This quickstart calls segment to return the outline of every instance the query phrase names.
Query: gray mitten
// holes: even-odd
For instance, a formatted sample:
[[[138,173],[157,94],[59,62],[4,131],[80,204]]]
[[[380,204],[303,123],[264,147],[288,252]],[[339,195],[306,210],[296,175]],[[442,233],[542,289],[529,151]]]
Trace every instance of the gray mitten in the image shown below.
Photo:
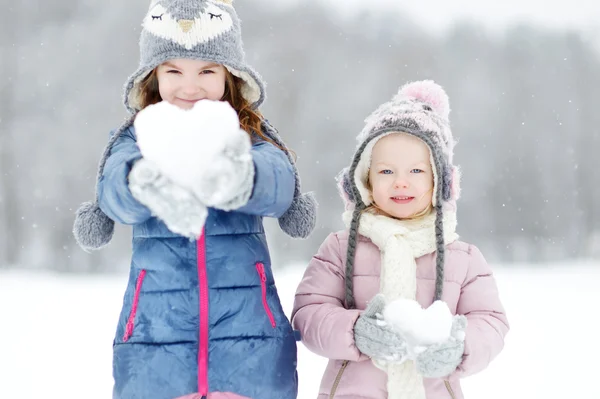
[[[382,319],[382,312],[385,306],[385,301],[383,295],[379,294],[373,298],[364,312],[359,317],[354,327],[354,333],[355,343],[360,352],[378,361],[393,363],[399,363],[403,361],[407,353],[407,346],[404,340],[400,334],[392,330]]]
[[[462,361],[464,350],[465,331],[467,326],[467,317],[460,315],[455,315],[454,317],[450,336],[448,340],[442,343],[432,345],[423,352],[418,355],[415,362],[417,370],[421,375],[427,378],[441,378],[449,375],[456,370]]]
[[[156,165],[152,162],[142,158],[135,163],[129,175],[129,187],[132,194],[139,202],[147,206],[155,216],[162,220],[171,232],[193,239],[197,239],[201,235],[208,212],[207,208],[200,201],[190,190],[180,187],[161,174]]]
[[[201,201],[208,206],[228,211],[240,208],[246,204],[251,196],[254,184],[254,163],[250,152],[251,144],[248,134],[240,128],[237,133],[228,137],[228,141],[223,152],[216,154],[206,169],[202,171],[202,176],[194,186],[194,191]]]

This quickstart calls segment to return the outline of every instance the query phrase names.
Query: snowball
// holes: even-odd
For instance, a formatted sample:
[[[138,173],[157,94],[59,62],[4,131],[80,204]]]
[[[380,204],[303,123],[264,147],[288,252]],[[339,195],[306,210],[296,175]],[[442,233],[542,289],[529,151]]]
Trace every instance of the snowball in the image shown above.
[[[394,329],[402,334],[409,344],[414,347],[430,345],[443,342],[449,339],[452,327],[453,317],[446,303],[442,301],[436,301],[428,309],[423,309],[418,302],[413,300],[401,299],[397,299],[387,305],[383,312],[384,320]]]
[[[134,122],[137,138],[137,143],[144,158],[154,162],[165,176],[181,186],[192,188],[199,181],[203,172],[216,162],[224,153],[249,151],[251,145],[249,135],[240,128],[238,115],[228,102],[203,100],[196,103],[192,109],[186,111],[165,101],[149,106],[139,112]]]

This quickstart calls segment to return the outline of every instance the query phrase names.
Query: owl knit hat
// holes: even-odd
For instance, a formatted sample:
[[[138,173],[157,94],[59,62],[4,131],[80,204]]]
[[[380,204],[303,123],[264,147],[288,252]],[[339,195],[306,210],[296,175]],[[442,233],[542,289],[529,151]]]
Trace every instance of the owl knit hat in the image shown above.
[[[459,182],[460,176],[458,168],[453,165],[453,151],[455,142],[450,129],[448,117],[450,112],[448,96],[442,88],[432,81],[420,81],[405,84],[391,101],[383,104],[365,120],[366,124],[362,131],[357,137],[358,147],[350,167],[343,170],[337,178],[341,193],[346,202],[346,208],[353,211],[350,226],[346,267],[346,303],[349,308],[356,306],[353,294],[353,267],[361,214],[368,207],[374,203],[368,185],[368,178],[373,148],[380,139],[394,133],[404,133],[417,137],[427,145],[431,155],[430,159],[434,176],[434,188],[432,202],[436,215],[435,220],[436,250],[436,273],[435,300],[440,299],[442,295],[445,251],[443,217],[445,210],[455,209],[455,201],[459,195]]]
[[[137,70],[125,83],[124,100],[125,107],[132,115],[116,132],[109,141],[100,160],[97,181],[102,175],[104,166],[112,147],[122,132],[132,125],[136,113],[141,110],[140,97],[140,83],[156,67],[170,59],[194,59],[214,62],[225,66],[230,73],[242,79],[244,83],[241,89],[242,96],[256,109],[265,101],[265,85],[259,75],[246,63],[241,36],[241,23],[230,0],[152,0],[149,10],[143,21],[140,42],[140,64]],[[77,242],[85,250],[99,249],[110,243],[114,230],[114,222],[98,206],[98,192],[95,201],[85,203],[77,210],[73,233]],[[289,151],[285,150],[287,156],[294,168],[296,182],[294,200],[289,209],[279,219],[280,228],[292,237],[306,238],[313,231],[316,221],[316,201],[312,193],[300,194],[300,181],[294,160]],[[267,122],[263,121],[263,133],[277,145],[286,148],[277,131]]]

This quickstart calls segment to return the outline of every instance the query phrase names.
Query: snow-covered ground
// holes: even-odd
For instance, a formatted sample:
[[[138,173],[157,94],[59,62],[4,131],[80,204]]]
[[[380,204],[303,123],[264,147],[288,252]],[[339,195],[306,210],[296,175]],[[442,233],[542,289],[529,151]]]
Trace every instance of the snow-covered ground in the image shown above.
[[[126,278],[122,276],[98,277],[60,276],[36,273],[0,272],[0,398],[21,399],[43,398],[80,399],[106,399],[111,397],[111,345]],[[487,370],[463,381],[467,399],[523,398],[527,399],[600,398],[600,385],[597,381],[600,329],[598,318],[600,266],[589,263],[575,263],[545,267],[521,265],[495,269],[512,327],[505,350]],[[300,399],[315,399],[325,360],[313,355],[300,345],[299,361]],[[302,275],[301,267],[277,273],[277,281],[286,311],[290,311],[296,286]]]

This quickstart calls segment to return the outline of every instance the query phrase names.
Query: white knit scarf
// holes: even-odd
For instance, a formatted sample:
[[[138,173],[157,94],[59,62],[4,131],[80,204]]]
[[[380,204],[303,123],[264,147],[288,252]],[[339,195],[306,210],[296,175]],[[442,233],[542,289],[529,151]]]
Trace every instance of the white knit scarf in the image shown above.
[[[435,211],[422,218],[411,220],[399,220],[381,215],[364,212],[361,216],[358,233],[368,238],[381,250],[381,264],[380,291],[385,297],[387,303],[399,298],[411,299],[416,300],[417,283],[416,276],[416,258],[436,251],[435,226]],[[376,366],[385,370],[388,376],[388,399],[425,399],[425,393],[422,376],[417,373],[414,362],[409,360],[401,364],[378,363],[374,362]],[[458,236],[455,231],[457,223],[455,211],[444,210],[443,224],[445,246],[456,240]],[[345,224],[349,227],[352,217],[352,211],[346,211],[343,216]]]

